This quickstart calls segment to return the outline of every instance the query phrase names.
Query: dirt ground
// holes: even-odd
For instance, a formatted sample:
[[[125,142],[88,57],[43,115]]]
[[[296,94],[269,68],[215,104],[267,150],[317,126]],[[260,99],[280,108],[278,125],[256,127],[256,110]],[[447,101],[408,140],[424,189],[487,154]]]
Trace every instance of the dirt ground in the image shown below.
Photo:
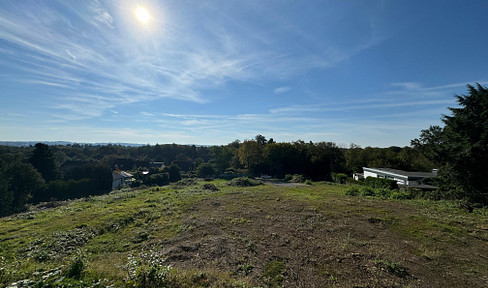
[[[353,199],[351,203],[341,204],[333,199],[324,202],[298,201],[292,197],[283,197],[278,194],[260,195],[248,192],[239,193],[204,199],[192,207],[184,220],[187,231],[174,238],[146,242],[144,249],[146,257],[163,259],[165,264],[188,269],[214,269],[231,273],[237,277],[247,278],[253,285],[265,285],[269,287],[488,287],[488,272],[457,268],[464,263],[451,263],[457,261],[472,264],[477,261],[483,262],[482,267],[486,267],[488,252],[485,241],[484,249],[479,249],[479,239],[462,237],[450,239],[442,239],[443,234],[425,235],[430,241],[423,241],[421,237],[402,236],[401,218],[415,218],[419,211],[415,207],[386,202],[362,203],[360,199]],[[451,249],[453,240],[459,249]],[[428,237],[440,237],[433,241]],[[403,215],[398,219],[393,215]]]

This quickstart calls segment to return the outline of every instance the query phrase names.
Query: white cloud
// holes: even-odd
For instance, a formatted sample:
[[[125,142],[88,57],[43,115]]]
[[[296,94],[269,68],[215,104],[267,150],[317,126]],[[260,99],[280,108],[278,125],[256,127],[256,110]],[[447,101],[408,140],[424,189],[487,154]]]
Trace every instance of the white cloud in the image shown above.
[[[287,92],[291,90],[291,88],[287,86],[282,86],[284,87],[279,87],[274,89],[273,92],[273,93],[277,94],[281,94]]]

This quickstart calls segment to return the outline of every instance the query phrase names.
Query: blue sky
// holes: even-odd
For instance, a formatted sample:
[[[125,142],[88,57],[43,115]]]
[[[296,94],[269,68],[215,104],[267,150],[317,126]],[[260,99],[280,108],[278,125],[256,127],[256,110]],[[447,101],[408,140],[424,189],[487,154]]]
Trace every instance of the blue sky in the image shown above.
[[[277,141],[331,141],[341,145],[357,144],[361,146],[405,146],[431,125],[440,125],[441,114],[449,114],[447,108],[456,106],[454,95],[466,93],[466,84],[488,84],[487,1],[257,1],[193,1],[187,0],[149,1],[31,1],[3,0],[0,9],[0,141],[49,141],[207,144],[226,144],[236,139],[250,139],[259,133]],[[135,10],[144,6],[151,18],[145,23],[137,19]]]

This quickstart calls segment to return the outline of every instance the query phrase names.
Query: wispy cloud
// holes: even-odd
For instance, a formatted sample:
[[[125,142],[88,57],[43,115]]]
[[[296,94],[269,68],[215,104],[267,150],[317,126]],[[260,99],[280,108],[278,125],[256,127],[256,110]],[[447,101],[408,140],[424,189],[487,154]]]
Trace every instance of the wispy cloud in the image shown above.
[[[273,92],[276,94],[281,94],[287,92],[291,90],[291,88],[287,86],[282,86],[284,87],[279,87],[274,89]]]

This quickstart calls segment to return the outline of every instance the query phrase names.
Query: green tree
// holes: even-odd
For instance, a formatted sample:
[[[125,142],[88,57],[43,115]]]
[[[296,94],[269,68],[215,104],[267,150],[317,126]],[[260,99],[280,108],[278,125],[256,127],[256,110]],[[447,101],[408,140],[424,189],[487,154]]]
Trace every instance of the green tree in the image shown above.
[[[449,108],[453,116],[444,115],[442,119],[445,125],[443,129],[433,125],[427,130],[423,130],[419,139],[412,140],[411,144],[425,151],[426,155],[439,165],[441,178],[451,188],[462,192],[457,197],[465,197],[472,201],[488,204],[488,161],[488,89],[478,84],[475,86],[467,85],[468,95],[455,95],[459,108]]]
[[[168,167],[167,173],[168,171],[169,177],[169,181],[172,182],[176,182],[180,180],[181,178],[181,170],[179,166],[177,164],[173,163]]]
[[[59,168],[57,164],[54,156],[51,150],[48,145],[40,143],[36,143],[34,152],[29,159],[29,161],[37,170],[42,176],[46,182],[60,178]]]
[[[42,191],[45,182],[38,171],[29,163],[16,162],[9,165],[4,166],[0,183],[0,214],[3,215],[14,212],[18,212],[24,210],[27,202],[33,195]]]
[[[215,172],[214,168],[213,167],[210,163],[202,163],[197,167],[196,172],[197,177],[204,178],[209,178],[214,176]]]
[[[238,151],[239,161],[252,173],[256,172],[257,168],[263,163],[263,158],[261,145],[257,141],[247,140],[242,143]]]

